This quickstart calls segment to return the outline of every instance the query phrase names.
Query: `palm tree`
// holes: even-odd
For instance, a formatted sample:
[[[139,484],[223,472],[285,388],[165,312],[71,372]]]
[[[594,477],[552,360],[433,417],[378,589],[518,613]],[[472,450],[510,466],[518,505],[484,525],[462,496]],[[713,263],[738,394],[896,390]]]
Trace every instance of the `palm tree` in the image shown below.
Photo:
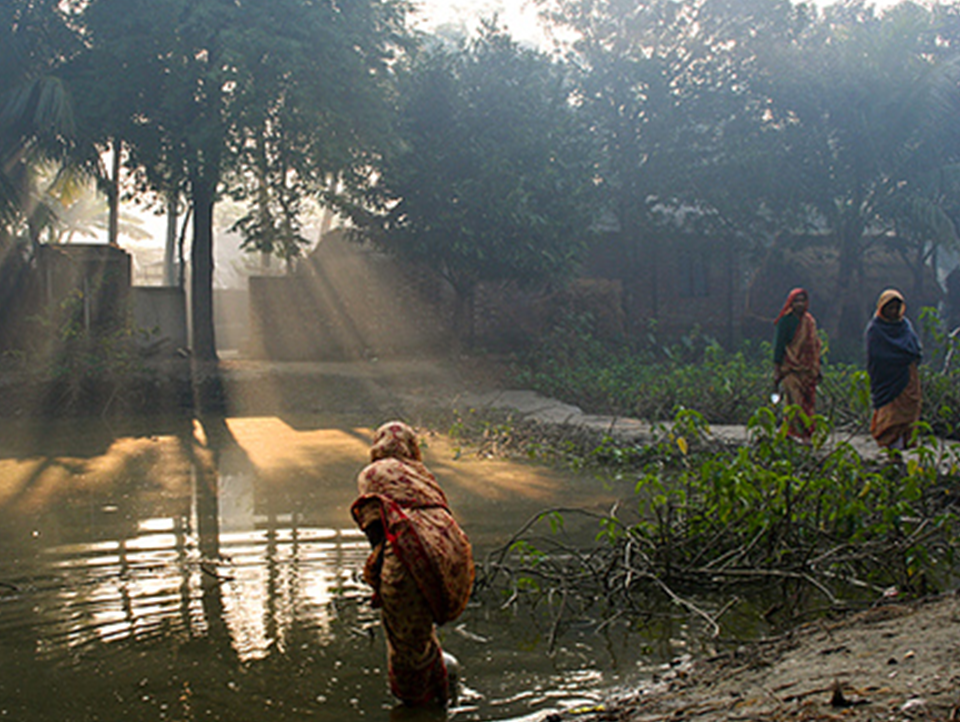
[[[66,86],[56,74],[59,65],[75,51],[79,42],[57,0],[8,0],[0,5],[0,111],[0,254],[6,255],[14,240],[24,235],[34,243],[40,230],[54,215],[42,201],[43,191],[38,188],[40,164],[53,162],[58,168],[57,179],[60,173],[88,167],[93,155],[88,155],[86,164],[76,161],[72,107]]]

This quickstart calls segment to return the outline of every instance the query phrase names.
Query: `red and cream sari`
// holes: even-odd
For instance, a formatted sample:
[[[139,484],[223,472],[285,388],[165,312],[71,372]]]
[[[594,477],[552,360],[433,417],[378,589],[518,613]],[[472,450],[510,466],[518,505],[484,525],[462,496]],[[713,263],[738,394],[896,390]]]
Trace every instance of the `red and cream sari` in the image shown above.
[[[794,420],[789,431],[790,435],[804,441],[810,441],[814,429],[812,421],[815,413],[816,390],[820,378],[821,364],[821,342],[817,332],[817,323],[809,311],[804,311],[799,318],[799,322],[793,336],[784,349],[784,354],[779,366],[782,377],[780,382],[789,405],[798,405],[810,421],[807,425],[799,419]],[[804,289],[799,288],[791,291],[783,308],[777,318],[777,322],[791,311],[793,302],[797,295],[807,293]]]
[[[377,429],[371,451],[372,462],[358,476],[359,497],[351,507],[352,516],[362,530],[379,521],[386,537],[371,553],[364,570],[365,581],[374,589],[373,605],[380,608],[387,639],[388,663],[391,689],[398,698],[409,704],[423,704],[434,700],[445,701],[447,696],[447,674],[435,627],[459,616],[467,604],[474,580],[474,567],[470,543],[450,512],[445,495],[432,474],[423,463],[415,433],[403,422],[390,422]]]

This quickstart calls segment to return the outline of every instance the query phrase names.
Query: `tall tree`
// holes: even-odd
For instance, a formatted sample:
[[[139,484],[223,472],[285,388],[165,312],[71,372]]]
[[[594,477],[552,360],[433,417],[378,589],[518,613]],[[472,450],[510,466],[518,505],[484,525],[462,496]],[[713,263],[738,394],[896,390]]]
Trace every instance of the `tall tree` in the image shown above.
[[[473,342],[473,296],[480,281],[542,282],[569,272],[584,247],[596,212],[593,202],[596,176],[595,159],[590,138],[580,121],[563,68],[541,53],[520,46],[492,24],[487,24],[476,39],[451,47],[437,42],[428,47],[400,74],[398,145],[378,163],[375,184],[366,199],[376,211],[371,214],[354,214],[358,223],[383,247],[401,257],[423,261],[439,271],[456,292],[455,333],[459,343],[468,346]]]
[[[191,208],[194,231],[191,253],[191,289],[194,354],[201,360],[216,359],[212,296],[213,264],[213,209],[219,195],[252,183],[270,195],[286,210],[282,221],[289,223],[299,196],[316,180],[343,174],[385,130],[383,100],[393,49],[404,40],[405,0],[252,0],[241,3],[224,0],[91,0],[81,6],[80,17],[90,51],[76,69],[85,102],[82,117],[95,136],[121,138],[129,149],[128,165],[142,174],[143,188],[159,192],[166,198],[182,184]],[[246,227],[256,244],[273,246],[275,239],[254,222]]]
[[[916,227],[917,213],[907,225],[905,209],[920,207],[904,198],[940,167],[956,162],[959,149],[954,128],[957,109],[957,40],[933,10],[905,2],[880,16],[863,3],[855,2],[828,7],[821,18],[791,43],[782,45],[767,67],[772,123],[780,130],[782,172],[793,178],[795,205],[813,225],[828,230],[839,253],[837,286],[825,325],[840,338],[860,339],[866,309],[860,307],[863,254],[867,249],[890,232],[899,216],[901,228]]]
[[[925,283],[929,270],[935,270],[935,260],[939,250],[960,251],[960,239],[954,219],[960,206],[960,167],[948,166],[929,174],[926,178],[916,178],[900,187],[883,209],[884,216],[892,221],[895,232],[891,237],[885,239],[885,244],[896,250],[913,274],[913,286],[909,294],[915,299],[924,298]]]
[[[751,78],[757,64],[758,45],[790,32],[797,19],[790,2],[709,0],[702,2],[663,0],[537,0],[542,12],[552,27],[563,29],[564,44],[577,72],[578,92],[604,153],[602,169],[607,204],[628,259],[623,275],[628,308],[634,306],[631,297],[644,296],[655,317],[660,304],[659,273],[665,237],[684,208],[700,211],[688,217],[711,218],[727,237],[757,221],[768,177],[764,173],[767,136],[762,133],[765,105],[752,94]]]
[[[635,261],[643,267],[658,269],[662,244],[656,210],[676,218],[678,208],[696,209],[689,217],[710,223],[711,233],[726,239],[814,229],[828,232],[839,252],[838,287],[826,321],[832,332],[859,339],[863,312],[857,305],[862,257],[867,247],[892,229],[898,218],[902,229],[912,228],[915,239],[919,219],[935,220],[930,213],[918,215],[925,177],[957,159],[957,6],[924,7],[906,2],[880,15],[858,0],[833,5],[820,13],[808,5],[757,0],[537,0],[550,22],[573,32],[569,47],[580,69],[581,95],[605,150],[604,180],[625,247],[636,251]],[[924,231],[926,241],[951,238],[941,223]],[[657,308],[657,271],[642,292],[651,294],[654,314]],[[906,208],[915,211],[907,224]]]

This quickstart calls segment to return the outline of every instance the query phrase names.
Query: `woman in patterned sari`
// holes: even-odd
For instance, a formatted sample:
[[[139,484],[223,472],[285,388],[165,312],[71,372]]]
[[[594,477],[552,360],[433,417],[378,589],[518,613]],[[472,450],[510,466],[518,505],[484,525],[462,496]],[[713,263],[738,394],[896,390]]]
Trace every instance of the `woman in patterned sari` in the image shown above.
[[[789,435],[805,443],[809,443],[814,429],[812,421],[815,411],[816,387],[821,378],[820,369],[821,344],[817,331],[816,321],[809,312],[809,294],[802,288],[795,288],[789,294],[775,322],[776,328],[774,346],[774,384],[782,386],[788,404],[799,406],[810,422],[805,424],[802,419],[796,418],[791,425]]]
[[[923,356],[920,341],[909,320],[904,317],[906,307],[902,293],[889,288],[881,294],[877,302],[876,313],[867,326],[865,336],[868,374],[871,382],[871,399],[874,411],[871,423],[871,433],[880,447],[902,449],[908,447],[913,428],[920,419],[922,402],[921,386],[917,366]]]
[[[459,616],[467,604],[475,575],[471,545],[450,512],[445,495],[433,475],[423,463],[417,438],[411,427],[394,420],[376,430],[371,451],[371,462],[358,476],[359,497],[350,508],[353,518],[367,536],[373,549],[365,566],[364,579],[373,589],[373,606],[380,609],[386,637],[389,678],[392,692],[407,705],[446,703],[448,696],[448,672],[435,627]]]

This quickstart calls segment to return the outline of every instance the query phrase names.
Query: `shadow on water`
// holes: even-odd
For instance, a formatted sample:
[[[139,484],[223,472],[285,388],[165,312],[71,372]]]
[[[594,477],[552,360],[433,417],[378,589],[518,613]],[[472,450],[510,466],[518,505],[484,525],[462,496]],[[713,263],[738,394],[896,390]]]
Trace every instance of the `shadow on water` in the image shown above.
[[[62,421],[37,429],[14,424],[0,433],[0,718],[29,722],[44,720],[333,720],[541,719],[545,711],[594,703],[603,688],[633,681],[686,648],[689,631],[683,624],[651,632],[625,623],[567,628],[551,654],[545,645],[554,614],[550,608],[502,608],[498,601],[476,600],[460,619],[440,630],[444,646],[461,660],[464,675],[458,705],[449,711],[397,709],[387,689],[382,632],[359,574],[367,552],[366,542],[349,519],[355,476],[367,458],[370,429],[303,416],[296,425],[278,416],[239,417],[205,414],[197,418],[153,419],[116,429],[91,421]],[[534,512],[558,502],[609,509],[615,494],[598,483],[524,464],[458,457],[447,438],[427,438],[426,455],[481,556],[502,542]]]

